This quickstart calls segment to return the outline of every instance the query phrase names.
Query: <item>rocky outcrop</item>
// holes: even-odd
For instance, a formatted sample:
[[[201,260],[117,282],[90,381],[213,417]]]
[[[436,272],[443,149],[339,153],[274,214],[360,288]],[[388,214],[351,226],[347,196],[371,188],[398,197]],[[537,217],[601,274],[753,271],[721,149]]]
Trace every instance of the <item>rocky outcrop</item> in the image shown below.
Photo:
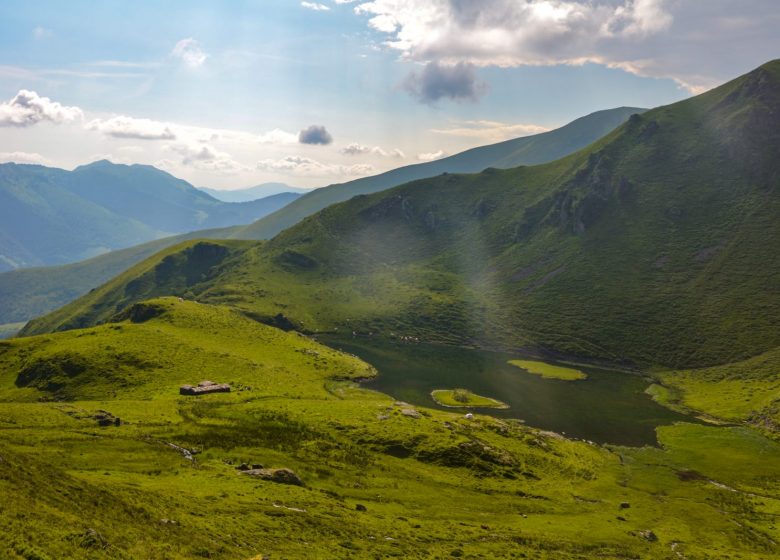
[[[193,396],[212,393],[225,393],[230,392],[231,388],[229,384],[225,383],[217,383],[210,381],[202,381],[197,386],[187,385],[180,386],[180,395]]]
[[[250,476],[264,480],[282,484],[287,484],[292,485],[303,486],[303,482],[294,471],[286,468],[271,469],[263,468],[258,469],[239,470],[239,474]]]

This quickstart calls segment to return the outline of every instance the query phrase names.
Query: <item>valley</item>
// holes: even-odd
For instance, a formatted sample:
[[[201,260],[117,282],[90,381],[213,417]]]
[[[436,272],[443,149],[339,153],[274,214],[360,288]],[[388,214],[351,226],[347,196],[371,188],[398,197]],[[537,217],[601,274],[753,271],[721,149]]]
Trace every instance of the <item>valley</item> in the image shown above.
[[[0,362],[0,555],[10,560],[101,559],[457,558],[770,560],[780,551],[780,113],[780,63],[777,59],[705,93],[647,111],[627,108],[591,114],[561,128],[289,197],[276,211],[250,224],[242,223],[259,205],[222,202],[154,167],[100,162],[69,171],[7,163],[0,173],[14,176],[14,196],[56,192],[55,201],[89,200],[62,223],[90,242],[102,239],[98,231],[74,227],[85,208],[146,243],[55,268],[18,269],[0,277],[2,315]],[[315,150],[332,142],[323,126],[301,130],[299,145],[313,129]],[[130,186],[152,197],[146,204],[115,197]],[[53,263],[71,259],[44,241]]]
[[[603,446],[581,442],[506,419],[444,411],[399,402],[355,380],[376,377],[376,370],[359,359],[324,347],[303,336],[258,324],[228,308],[164,298],[136,305],[104,326],[0,342],[0,482],[3,511],[18,513],[0,517],[5,549],[12,557],[175,558],[333,557],[344,556],[585,558],[596,556],[666,558],[679,553],[690,559],[735,554],[752,558],[773,558],[778,537],[780,445],[744,427],[718,427],[684,422],[658,427],[658,447]],[[240,474],[241,463],[293,470],[302,485],[257,480]],[[202,378],[231,383],[231,393],[189,397],[178,396],[178,386]],[[101,427],[95,418],[112,417],[110,426]]]

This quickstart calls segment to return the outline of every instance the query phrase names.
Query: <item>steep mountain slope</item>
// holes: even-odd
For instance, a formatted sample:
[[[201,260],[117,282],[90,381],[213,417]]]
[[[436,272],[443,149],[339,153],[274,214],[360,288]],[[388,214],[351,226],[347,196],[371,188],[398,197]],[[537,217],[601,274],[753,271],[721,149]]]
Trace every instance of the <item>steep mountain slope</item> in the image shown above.
[[[489,167],[504,168],[550,162],[585,147],[608,133],[624,122],[633,114],[642,113],[645,109],[623,107],[589,114],[553,131],[476,148],[436,161],[402,167],[382,174],[317,189],[307,194],[287,207],[266,217],[236,233],[237,237],[247,239],[269,239],[284,229],[297,223],[304,218],[332,204],[346,200],[356,195],[373,193],[411,181],[447,173],[469,173],[478,172]]]
[[[20,322],[53,310],[69,302],[153,253],[153,248],[161,249],[195,236],[189,235],[172,237],[119,253],[102,256],[89,261],[54,269],[40,269],[12,272],[6,276],[0,275],[0,324]],[[330,188],[337,198],[347,196],[351,189],[372,190],[384,185],[393,186],[404,177],[413,177],[437,174],[447,169],[458,170],[481,169],[489,164],[506,165],[515,161],[548,161],[584,145],[602,133],[606,134],[631,114],[642,109],[626,108],[600,112],[577,120],[563,128],[549,133],[509,141],[468,151],[440,161],[403,168],[372,178],[364,179]],[[227,237],[242,238],[254,234],[240,228],[203,231],[201,237],[223,238]],[[94,166],[107,172],[125,172],[129,169],[143,174],[150,171],[142,166],[124,167],[101,163]],[[255,188],[281,188],[287,185],[268,184]],[[285,201],[280,198],[267,198],[264,202]],[[158,180],[167,178],[155,174]],[[314,192],[310,192],[309,198],[314,198]],[[266,213],[274,208],[268,206]],[[186,191],[186,186],[178,185]]]
[[[281,208],[298,197],[293,193],[283,193],[246,203],[227,203],[216,200],[187,183],[153,167],[140,165],[126,166],[102,161],[77,168],[72,172],[35,165],[0,164],[0,272],[17,268],[68,263],[173,234],[200,229],[244,224]]]
[[[219,200],[226,202],[246,202],[255,200],[282,193],[290,193],[305,194],[312,190],[297,187],[293,187],[283,183],[277,183],[271,182],[247,188],[231,190],[207,188],[208,187],[199,187],[200,190]]]
[[[96,328],[0,342],[0,510],[16,514],[0,516],[0,556],[5,559],[86,558],[213,559],[284,558],[532,558],[566,560],[601,558],[685,558],[776,558],[780,504],[780,445],[743,428],[680,424],[658,428],[661,447],[616,449],[575,441],[516,422],[405,405],[353,382],[376,374],[368,364],[305,337],[261,325],[226,307],[162,298],[133,305],[112,322]],[[231,384],[231,393],[180,397],[179,387],[205,378]],[[255,463],[268,470],[242,471]]]
[[[159,239],[124,249],[115,250],[84,261],[58,266],[27,268],[0,273],[0,325],[12,323],[23,323],[34,317],[48,313],[87,293],[141,261],[168,247],[190,240],[204,237],[217,239],[229,237],[235,228],[221,228],[210,230],[202,230]]]
[[[775,61],[706,94],[634,117],[610,135],[586,149],[551,164],[507,170],[490,169],[476,175],[448,175],[420,181],[329,207],[266,243],[242,249],[210,271],[202,280],[176,288],[199,300],[233,305],[260,319],[313,331],[331,329],[418,336],[431,340],[505,347],[521,346],[578,356],[669,367],[701,367],[745,359],[780,346],[780,195],[780,62]],[[155,257],[93,293],[25,327],[26,335],[98,323],[135,298],[127,296],[129,283],[143,276],[141,298],[159,294],[148,271],[163,264]]]
[[[120,247],[136,244],[162,236],[163,232],[152,226],[127,216],[118,215],[94,202],[84,199],[61,187],[67,181],[68,171],[36,166],[11,164],[0,164],[0,271],[29,266],[61,263],[84,259]]]

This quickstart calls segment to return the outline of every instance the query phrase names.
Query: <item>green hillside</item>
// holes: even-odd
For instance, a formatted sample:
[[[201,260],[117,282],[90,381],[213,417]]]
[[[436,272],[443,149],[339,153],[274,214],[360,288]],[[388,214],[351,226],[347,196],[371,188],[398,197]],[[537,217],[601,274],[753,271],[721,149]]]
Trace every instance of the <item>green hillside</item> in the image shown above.
[[[46,264],[57,264],[85,259],[120,247],[138,244],[164,235],[163,231],[128,216],[121,216],[93,202],[72,193],[61,186],[67,179],[67,171],[30,165],[0,164],[0,271]]]
[[[283,207],[299,195],[292,193],[283,193],[250,202],[228,203],[216,200],[187,183],[151,166],[138,165],[126,166],[100,161],[68,171],[36,165],[0,164],[0,272],[21,268],[70,263],[174,234],[247,223]]]
[[[168,247],[189,240],[203,237],[214,238],[229,237],[234,228],[220,228],[211,230],[203,230],[159,239],[124,249],[115,250],[84,261],[58,266],[27,268],[0,273],[0,325],[19,322],[18,331],[28,319],[48,313],[74,300],[111,279],[137,263]]]
[[[506,170],[489,169],[479,174],[438,176],[329,207],[274,238],[271,242],[245,248],[186,291],[202,301],[231,304],[266,322],[281,313],[301,330],[342,330],[418,336],[428,340],[494,347],[524,347],[579,357],[676,368],[709,366],[742,360],[780,346],[780,265],[776,250],[780,243],[777,148],[780,144],[780,62],[772,62],[707,94],[631,117],[625,125],[587,149],[550,164]],[[30,323],[23,332],[33,334],[98,323],[132,300],[125,284],[156,265],[157,257],[57,312]]]
[[[269,239],[284,229],[294,225],[306,217],[332,204],[344,201],[356,195],[375,193],[410,181],[432,177],[445,173],[474,173],[490,167],[499,168],[509,168],[521,165],[533,165],[552,161],[585,147],[608,133],[624,122],[633,114],[642,113],[645,109],[623,107],[596,112],[578,119],[558,129],[548,132],[476,148],[435,161],[402,167],[374,176],[321,188],[311,191],[290,205],[236,232],[234,237],[246,239]]]
[[[100,327],[0,342],[0,511],[14,513],[0,516],[0,556],[9,560],[71,558],[217,559],[302,558],[531,558],[564,560],[591,558],[775,558],[778,539],[780,445],[745,429],[684,424],[659,428],[660,448],[611,448],[573,441],[511,421],[413,407],[357,385],[354,380],[374,376],[373,369],[356,358],[324,347],[304,336],[261,325],[228,308],[166,298],[138,303]],[[178,387],[204,379],[231,384],[231,393],[180,397]],[[283,484],[251,474],[273,477],[277,469],[295,484]]]

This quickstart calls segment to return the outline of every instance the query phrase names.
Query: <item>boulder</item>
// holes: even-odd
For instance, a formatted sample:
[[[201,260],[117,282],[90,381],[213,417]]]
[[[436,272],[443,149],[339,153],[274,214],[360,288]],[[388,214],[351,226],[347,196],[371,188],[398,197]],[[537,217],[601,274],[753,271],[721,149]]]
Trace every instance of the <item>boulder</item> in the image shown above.
[[[238,472],[241,474],[246,475],[277,483],[303,486],[303,482],[294,471],[286,468],[268,469],[261,468],[259,469],[251,469]]]
[[[202,381],[197,386],[187,385],[180,386],[180,395],[191,396],[195,396],[203,394],[218,393],[225,393],[230,392],[231,388],[229,384],[225,383],[217,383],[210,381]]]

